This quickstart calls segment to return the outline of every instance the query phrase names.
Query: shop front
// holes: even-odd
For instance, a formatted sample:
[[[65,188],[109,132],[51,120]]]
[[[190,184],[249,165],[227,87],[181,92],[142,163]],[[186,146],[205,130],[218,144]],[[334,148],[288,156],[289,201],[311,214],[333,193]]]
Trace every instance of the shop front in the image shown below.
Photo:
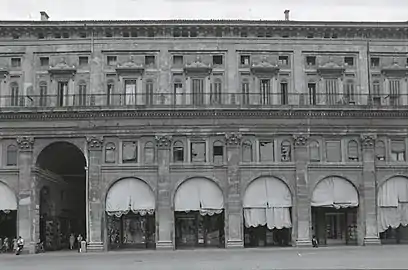
[[[17,201],[16,197],[13,192],[8,186],[1,182],[0,183],[0,237],[1,241],[0,250],[2,250],[3,245],[5,238],[8,245],[9,250],[10,250],[12,242],[17,236]]]
[[[181,185],[176,192],[174,201],[175,213],[175,240],[176,248],[217,247],[221,248],[225,246],[224,235],[224,201],[221,189],[213,182],[205,178],[194,178],[188,180]]]
[[[277,246],[291,246],[291,229],[292,225],[291,218],[292,198],[290,190],[285,183],[280,180],[275,178],[266,177],[260,178],[252,182],[246,189],[243,201],[244,221],[245,225],[244,232],[244,247]]]
[[[408,244],[408,179],[404,177],[393,177],[380,186],[377,199],[378,211],[378,231],[379,231],[382,244]]]
[[[319,182],[315,188],[312,195],[312,216],[313,232],[317,239],[320,245],[357,245],[357,228],[358,206],[359,204],[358,193],[354,186],[348,181],[339,177],[329,177]]]
[[[108,192],[106,199],[107,227],[108,247],[110,250],[127,248],[142,249],[155,248],[155,197],[153,192],[149,186],[141,180],[134,178],[127,178],[118,181],[112,186]]]

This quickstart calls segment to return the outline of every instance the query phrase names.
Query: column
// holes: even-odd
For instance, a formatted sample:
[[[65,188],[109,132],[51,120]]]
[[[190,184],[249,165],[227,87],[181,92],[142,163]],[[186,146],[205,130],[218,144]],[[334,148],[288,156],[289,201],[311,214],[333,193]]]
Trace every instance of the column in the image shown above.
[[[380,243],[377,224],[376,193],[376,183],[375,160],[375,148],[374,148],[376,136],[372,134],[365,134],[361,136],[361,141],[363,161],[363,178],[360,197],[362,202],[359,207],[361,221],[359,224],[363,225],[359,230],[360,234],[364,235],[363,245],[379,245]]]
[[[227,200],[226,205],[225,220],[226,248],[241,248],[244,246],[243,227],[243,211],[241,199],[240,180],[240,170],[239,166],[240,162],[240,154],[241,134],[237,133],[226,134],[226,149],[228,173]]]
[[[35,249],[39,234],[39,195],[37,191],[37,184],[31,172],[31,168],[33,163],[33,159],[32,155],[33,151],[34,138],[30,137],[17,137],[17,143],[19,147],[19,157],[18,161],[19,169],[19,186],[18,195],[17,232],[18,233],[17,237],[20,236],[24,239],[25,245],[24,250],[32,254],[35,253]]]
[[[92,137],[87,137],[88,147],[88,164],[87,177],[88,181],[87,183],[88,195],[87,199],[88,211],[87,221],[88,225],[89,235],[87,235],[87,239],[88,251],[102,251],[103,247],[102,232],[103,228],[102,223],[102,218],[104,211],[101,191],[102,183],[101,170],[100,166],[102,158],[103,138],[91,136]]]
[[[295,175],[296,179],[296,186],[294,200],[295,202],[294,207],[294,211],[295,215],[293,215],[296,220],[293,220],[293,224],[296,226],[294,235],[296,236],[296,245],[301,247],[306,246],[311,246],[310,224],[311,218],[311,206],[307,182],[307,164],[308,158],[307,141],[307,137],[304,135],[294,135],[294,154],[296,167],[296,171]]]
[[[156,138],[158,169],[157,197],[156,218],[156,249],[173,249],[174,247],[173,239],[174,233],[174,213],[171,200],[170,191],[170,165],[169,167],[170,159],[172,137],[167,135],[157,135]]]

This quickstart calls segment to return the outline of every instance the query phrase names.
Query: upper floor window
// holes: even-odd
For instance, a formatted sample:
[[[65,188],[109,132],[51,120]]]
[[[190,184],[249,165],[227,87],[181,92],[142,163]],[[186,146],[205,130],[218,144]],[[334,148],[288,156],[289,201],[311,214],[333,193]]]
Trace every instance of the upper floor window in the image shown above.
[[[260,90],[261,104],[266,105],[270,104],[271,100],[271,96],[270,81],[269,79],[261,79],[260,82]]]
[[[127,142],[123,142],[122,147],[122,162],[125,163],[136,163],[137,161],[137,142],[133,141],[129,141]]]
[[[315,66],[316,64],[316,56],[307,56],[306,59],[306,65],[309,66]]]
[[[47,106],[47,83],[43,81],[42,80],[39,84],[40,91],[39,106],[44,107],[42,106]]]
[[[251,141],[247,140],[242,142],[242,162],[252,162],[253,160],[252,144]]]
[[[220,78],[216,78],[211,88],[210,95],[210,99],[212,104],[221,104],[222,94],[222,82]]]
[[[381,105],[381,89],[380,82],[378,80],[374,80],[376,81],[373,81],[372,93],[373,105],[377,105],[377,106]]]
[[[149,66],[151,67],[155,65],[155,56],[153,55],[147,55],[149,56],[145,56],[145,65],[149,67]]]
[[[146,90],[145,97],[146,105],[153,105],[154,101],[154,85],[153,80],[150,79],[146,81]]]
[[[117,56],[107,56],[107,64],[110,66],[115,66],[117,63]]]
[[[204,79],[199,78],[196,78],[192,79],[192,97],[193,105],[203,105],[204,103]]]
[[[222,142],[220,141],[215,141],[213,145],[213,162],[217,164],[219,164],[223,163],[224,153],[224,146]]]
[[[354,66],[354,57],[344,57],[344,63],[348,66]]]
[[[371,67],[379,67],[380,65],[380,58],[378,57],[373,57],[370,59]]]
[[[379,161],[385,161],[386,159],[386,150],[385,143],[382,141],[377,141],[376,144],[375,149],[376,155],[376,159]]]
[[[289,57],[287,56],[279,56],[278,58],[279,64],[285,66],[289,65]]]
[[[89,62],[89,60],[87,56],[80,56],[79,59],[79,66],[82,67],[87,66]]]
[[[289,101],[288,84],[289,83],[285,82],[286,81],[280,83],[280,93],[281,105],[288,105]]]
[[[145,164],[149,164],[154,163],[155,157],[155,148],[153,142],[147,142],[144,147],[144,162]]]
[[[114,143],[110,142],[111,143],[107,143],[105,147],[105,163],[115,163],[116,161],[116,148]]]
[[[355,104],[355,88],[354,81],[352,80],[347,80],[345,85],[344,88],[344,93],[345,103],[348,104]]]
[[[281,143],[281,161],[286,162],[290,162],[291,160],[291,143],[288,141],[286,140]]]
[[[309,105],[316,105],[317,103],[317,94],[316,83],[308,83],[308,99]]]
[[[137,86],[136,80],[134,80],[128,79],[130,80],[125,80],[125,85],[123,103],[126,105],[134,105],[136,104],[136,100]]]
[[[400,105],[400,80],[396,79],[392,79],[394,80],[389,80],[389,92],[390,90],[389,97],[389,101],[391,106],[396,106]]]
[[[180,141],[175,141],[173,145],[173,162],[184,162],[184,146],[182,142]]]
[[[311,162],[319,162],[321,160],[320,157],[320,149],[319,144],[318,142],[313,140],[314,141],[310,141],[309,146],[309,157]]]
[[[17,155],[18,153],[17,146],[13,145],[9,145],[7,148],[7,153],[6,162],[7,166],[17,166]]]
[[[49,65],[49,57],[40,57],[40,66],[43,67],[48,67]]]
[[[358,147],[358,143],[354,140],[352,140],[348,142],[348,160],[351,161],[357,161],[359,160]]]
[[[213,58],[213,65],[222,65],[223,63],[223,55],[214,55]]]
[[[329,162],[341,162],[341,142],[339,141],[327,141],[326,144],[326,161]]]
[[[173,65],[178,66],[182,66],[184,62],[183,55],[174,55],[173,58]]]
[[[19,87],[18,83],[14,82],[13,81],[10,85],[10,90],[11,106],[18,106],[19,104]]]
[[[334,105],[338,102],[339,98],[338,87],[338,80],[336,79],[326,79],[325,81],[326,95],[326,99],[327,105]]]
[[[249,66],[250,64],[250,56],[248,55],[241,55],[240,60],[241,65],[245,66]]]
[[[173,89],[173,104],[176,105],[180,105],[185,104],[185,94],[184,92],[182,80],[177,78],[177,79],[174,80]]]
[[[406,148],[405,141],[401,140],[393,140],[395,141],[391,141],[391,157],[393,161],[405,161],[406,159]]]
[[[241,86],[242,94],[242,104],[244,105],[248,105],[250,102],[250,92],[249,81],[248,79],[244,79],[242,82]]]
[[[191,162],[206,162],[206,143],[204,142],[192,142],[191,145]]]
[[[107,91],[106,96],[107,100],[106,101],[108,106],[112,104],[115,94],[115,82],[113,80],[109,80],[107,83]]]
[[[77,105],[82,106],[86,106],[87,90],[87,86],[85,81],[80,81],[79,83],[78,90],[78,94]]]
[[[262,140],[260,141],[259,142],[259,158],[261,162],[273,162],[274,160],[274,145],[273,141],[269,140]]]
[[[15,68],[20,67],[21,67],[21,58],[11,58],[11,67]]]

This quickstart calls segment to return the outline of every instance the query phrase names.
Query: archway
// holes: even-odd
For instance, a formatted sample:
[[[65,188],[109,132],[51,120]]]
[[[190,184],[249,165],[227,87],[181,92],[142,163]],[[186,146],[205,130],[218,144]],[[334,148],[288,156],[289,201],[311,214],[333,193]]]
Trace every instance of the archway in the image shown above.
[[[16,197],[13,191],[4,183],[0,182],[0,240],[1,244],[2,242],[2,247],[7,247],[5,251],[12,251],[12,239],[17,238],[17,201]],[[3,244],[4,242],[7,244]]]
[[[290,190],[284,182],[278,179],[271,177],[263,177],[255,180],[250,184],[245,191],[243,201],[244,221],[245,225],[244,232],[244,247],[273,246],[289,246],[291,243],[291,230],[292,224],[291,219],[292,197]]]
[[[46,250],[57,250],[69,248],[69,239],[71,234],[77,235],[81,234],[86,240],[86,160],[81,150],[73,144],[66,142],[55,142],[44,148],[37,158],[36,166],[40,169],[40,177],[43,187],[40,192],[40,241],[42,241]]]
[[[112,185],[108,192],[106,197],[105,210],[107,214],[107,228],[109,243],[109,249],[134,248],[155,248],[155,197],[153,192],[149,186],[141,180],[133,178],[126,178],[118,181]]]
[[[383,244],[401,244],[399,243],[408,244],[408,179],[405,177],[398,177],[393,177],[380,186],[377,197],[378,217],[378,230],[380,234],[380,239]]]
[[[312,195],[312,221],[314,234],[321,245],[357,245],[357,219],[359,202],[357,189],[348,180],[334,176],[325,178],[316,185]]]
[[[213,181],[205,178],[192,178],[180,185],[175,194],[174,202],[175,212],[175,240],[176,248],[191,247],[225,247],[224,232],[224,201],[222,191]]]

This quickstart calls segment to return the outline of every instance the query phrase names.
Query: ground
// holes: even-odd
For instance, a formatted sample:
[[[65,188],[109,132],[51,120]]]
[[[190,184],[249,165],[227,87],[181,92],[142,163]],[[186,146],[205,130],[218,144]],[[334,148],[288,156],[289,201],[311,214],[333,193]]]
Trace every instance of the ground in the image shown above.
[[[80,254],[73,252],[53,252],[34,255],[0,255],[0,270],[23,270],[27,269],[56,270],[74,269],[99,270],[111,269],[124,270],[132,269],[143,270],[251,270],[264,270],[287,269],[295,270],[318,269],[335,269],[339,270],[360,269],[408,269],[408,246],[379,246],[375,247],[323,247],[316,249],[311,248],[261,249],[220,250],[194,250],[172,251],[127,251],[103,253],[88,253]]]

